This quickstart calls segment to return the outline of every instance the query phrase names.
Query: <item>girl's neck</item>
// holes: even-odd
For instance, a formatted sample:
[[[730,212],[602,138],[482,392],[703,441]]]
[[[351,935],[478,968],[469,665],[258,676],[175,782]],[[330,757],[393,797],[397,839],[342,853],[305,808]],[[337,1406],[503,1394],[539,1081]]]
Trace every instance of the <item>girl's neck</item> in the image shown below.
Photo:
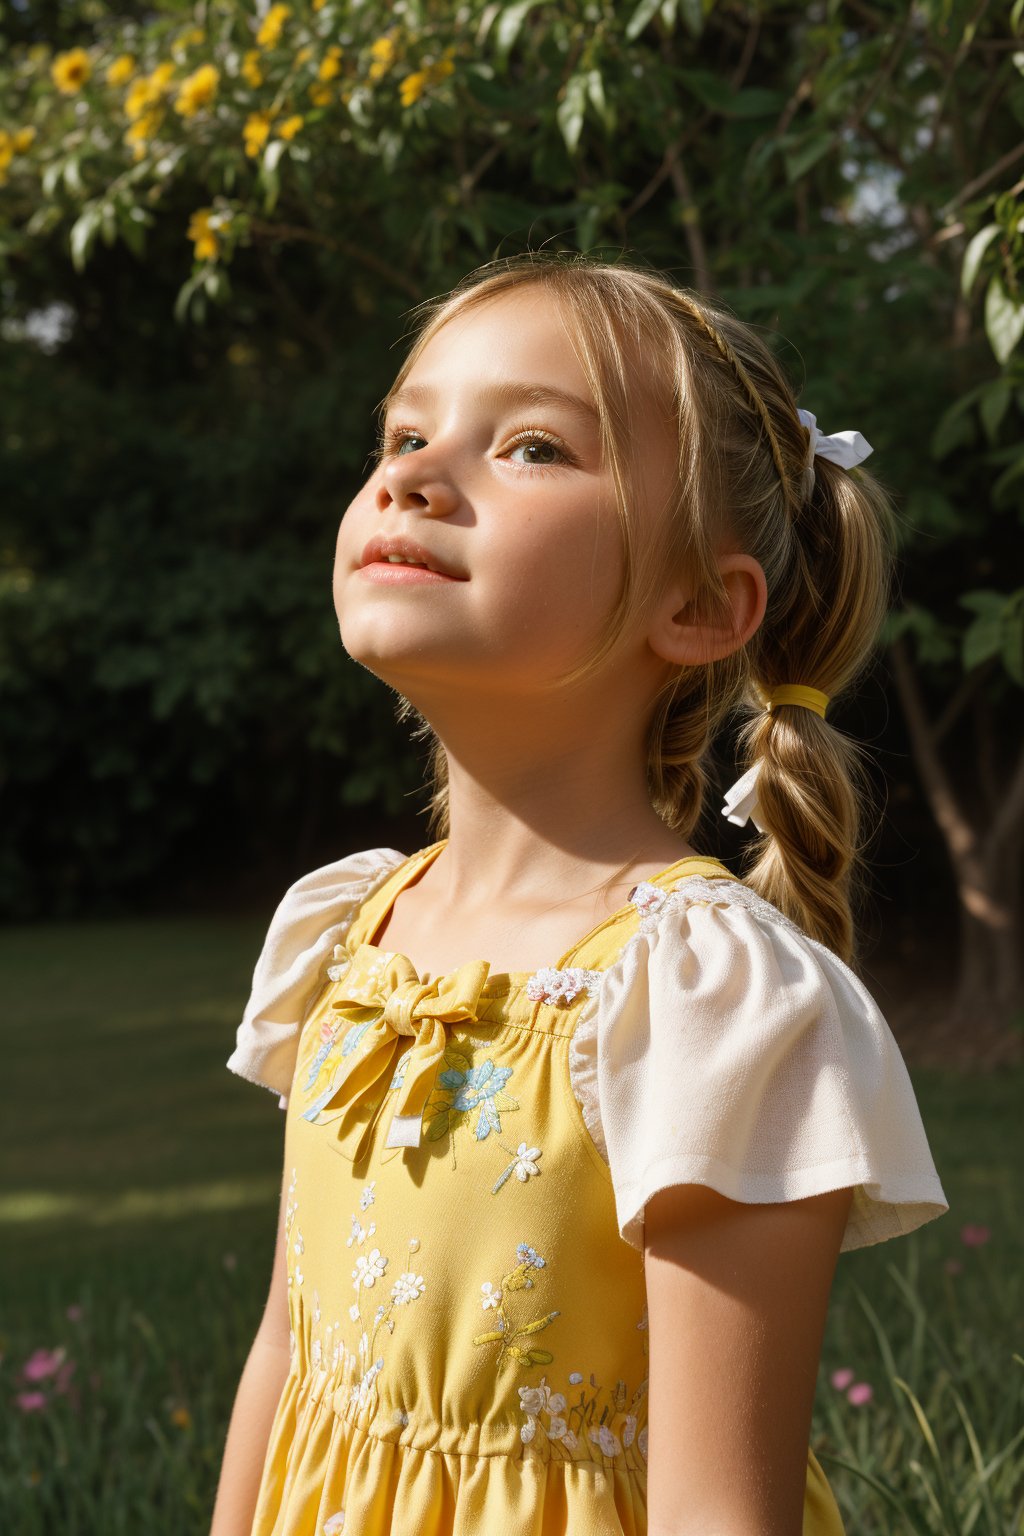
[[[449,828],[447,845],[432,868],[432,883],[445,904],[456,910],[511,901],[517,904],[550,901],[552,894],[582,891],[633,872],[632,883],[696,851],[662,822],[650,804],[647,787],[642,720],[625,720],[619,712],[596,708],[575,721],[571,712],[533,707],[523,715],[506,710],[461,731],[453,721],[439,731],[448,757]]]

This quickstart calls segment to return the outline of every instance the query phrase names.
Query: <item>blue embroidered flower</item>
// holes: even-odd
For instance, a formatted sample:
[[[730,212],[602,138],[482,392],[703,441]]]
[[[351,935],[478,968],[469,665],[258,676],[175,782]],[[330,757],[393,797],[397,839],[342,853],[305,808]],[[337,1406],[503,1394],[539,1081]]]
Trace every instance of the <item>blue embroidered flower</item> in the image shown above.
[[[518,1109],[518,1102],[503,1090],[514,1072],[512,1067],[499,1067],[489,1058],[474,1066],[469,1051],[451,1046],[445,1053],[446,1069],[438,1075],[437,1086],[427,1109],[432,1114],[426,1132],[427,1140],[436,1140],[453,1130],[462,1120],[472,1118],[474,1122],[474,1139],[483,1141],[493,1132],[501,1133],[500,1111]]]
[[[517,1247],[517,1255],[521,1262],[527,1262],[537,1268],[545,1267],[546,1261],[538,1255],[535,1249],[531,1246],[521,1242]]]

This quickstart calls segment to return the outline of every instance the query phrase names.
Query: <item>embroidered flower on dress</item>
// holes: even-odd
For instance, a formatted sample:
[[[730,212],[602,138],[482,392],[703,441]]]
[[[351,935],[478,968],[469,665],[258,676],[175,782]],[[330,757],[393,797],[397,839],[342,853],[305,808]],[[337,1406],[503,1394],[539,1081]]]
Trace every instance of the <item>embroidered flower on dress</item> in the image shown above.
[[[561,970],[549,967],[545,967],[532,974],[526,984],[526,993],[531,1001],[541,1001],[553,1005],[563,1002],[569,1005],[582,990],[589,992],[600,983],[602,972],[578,967],[571,967]]]
[[[361,1285],[372,1287],[378,1278],[383,1278],[389,1260],[382,1256],[379,1248],[373,1248],[368,1255],[358,1257],[356,1267],[352,1272],[353,1280],[357,1288]]]
[[[545,1267],[546,1260],[539,1256],[534,1248],[524,1243],[520,1243],[517,1247],[517,1254],[520,1260],[539,1268]]]
[[[358,1322],[360,1317],[360,1310],[357,1303],[351,1305],[349,1309],[349,1316],[353,1322]]]
[[[344,1529],[345,1521],[345,1510],[341,1509],[327,1520],[322,1527],[322,1536],[340,1536]]]
[[[580,1384],[583,1380],[582,1373],[575,1371],[569,1374],[569,1380],[570,1384]]]
[[[494,1308],[500,1304],[502,1297],[502,1293],[500,1289],[495,1287],[489,1280],[481,1285],[481,1290],[483,1299],[482,1304],[483,1309]]]
[[[365,1186],[361,1194],[360,1199],[361,1209],[365,1211],[374,1201],[375,1180]]]
[[[649,882],[641,881],[634,887],[628,899],[642,917],[648,916],[660,909],[666,899],[667,893],[663,890]]]
[[[520,1182],[526,1182],[531,1174],[540,1174],[542,1170],[537,1165],[537,1160],[542,1154],[541,1149],[537,1147],[530,1148],[525,1141],[520,1143],[511,1163],[509,1163],[492,1188],[492,1193],[497,1193],[514,1172]]]
[[[463,1119],[474,1118],[474,1139],[479,1142],[486,1139],[492,1131],[501,1133],[500,1111],[519,1109],[518,1101],[503,1090],[514,1072],[512,1067],[498,1067],[490,1057],[475,1066],[467,1049],[449,1045],[444,1054],[446,1069],[439,1074],[433,1095],[425,1107],[426,1139],[432,1142],[454,1131]]]
[[[606,1425],[602,1425],[595,1428],[590,1428],[589,1437],[592,1442],[599,1445],[605,1456],[612,1457],[621,1453],[622,1447],[617,1437],[610,1431]]]
[[[364,1228],[353,1213],[351,1217],[352,1227],[351,1233],[345,1244],[351,1247],[353,1242],[361,1244],[376,1231],[376,1222],[371,1222],[368,1228]]]
[[[425,1291],[425,1283],[422,1275],[417,1275],[412,1272],[403,1272],[392,1289],[391,1295],[397,1305],[404,1305],[417,1299]]]

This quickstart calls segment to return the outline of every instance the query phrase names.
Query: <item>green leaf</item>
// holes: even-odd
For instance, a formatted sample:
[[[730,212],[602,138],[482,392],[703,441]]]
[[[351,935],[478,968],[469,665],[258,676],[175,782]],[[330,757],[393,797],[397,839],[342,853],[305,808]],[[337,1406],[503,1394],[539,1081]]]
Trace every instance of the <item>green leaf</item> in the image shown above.
[[[959,605],[977,614],[989,617],[997,616],[1001,617],[1006,606],[1007,599],[1003,594],[988,590],[973,590],[961,595],[957,600]]]
[[[964,298],[969,297],[978,273],[984,253],[991,242],[1001,231],[1001,226],[997,224],[990,224],[976,233],[971,240],[964,255],[961,274],[961,287]]]
[[[785,105],[787,98],[785,92],[770,89],[754,88],[735,92],[727,81],[712,72],[704,70],[682,70],[679,75],[692,94],[706,106],[726,117],[749,118],[777,115]],[[826,140],[831,145],[831,134]]]
[[[701,0],[679,0],[680,10],[683,21],[692,37],[696,38],[701,36],[704,26],[704,14]]]
[[[541,0],[518,0],[518,2],[503,10],[494,30],[495,50],[495,58],[499,68],[505,68],[509,54],[518,39],[527,15]]]
[[[101,210],[99,203],[93,202],[88,205],[76,221],[70,232],[70,251],[73,265],[78,273],[83,271],[100,226]]]
[[[625,40],[634,41],[639,35],[650,23],[658,11],[662,0],[640,0],[625,29]]]
[[[990,498],[994,508],[1001,510],[1012,504],[1015,498],[1013,493],[1024,476],[1024,452],[1001,474],[993,484],[990,494]]]
[[[968,628],[963,637],[962,662],[965,670],[969,671],[1000,651],[1003,643],[1003,625],[1000,619],[979,617]]]
[[[1024,332],[1024,306],[1018,303],[1007,293],[1001,277],[996,275],[991,281],[987,290],[985,304],[985,330],[999,365],[1005,365]]]
[[[546,1364],[551,1364],[553,1360],[553,1353],[549,1351],[541,1349],[531,1349],[522,1363],[531,1365]]]
[[[581,135],[585,110],[587,90],[587,75],[577,74],[570,77],[565,86],[563,96],[556,110],[556,118],[569,154],[575,155]]]
[[[831,132],[817,132],[806,139],[798,149],[785,157],[787,180],[792,183],[798,180],[833,148],[834,136]]]
[[[1013,390],[1009,381],[1005,379],[998,379],[988,386],[980,399],[979,412],[988,442],[992,445],[996,444],[1000,425],[1011,402]]]

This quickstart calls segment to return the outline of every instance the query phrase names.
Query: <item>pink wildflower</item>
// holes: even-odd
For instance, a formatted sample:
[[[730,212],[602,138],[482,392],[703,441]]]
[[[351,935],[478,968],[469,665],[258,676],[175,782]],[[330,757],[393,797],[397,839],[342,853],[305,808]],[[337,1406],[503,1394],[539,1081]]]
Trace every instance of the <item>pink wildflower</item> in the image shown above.
[[[34,1382],[44,1380],[57,1373],[65,1358],[65,1352],[63,1348],[52,1351],[40,1348],[32,1353],[22,1369],[23,1380]]]
[[[66,1310],[66,1317],[73,1322],[78,1322],[82,1320],[83,1315],[83,1307],[79,1304],[75,1303],[68,1306]]]
[[[964,1245],[968,1247],[979,1247],[988,1242],[991,1236],[991,1230],[983,1225],[968,1224],[961,1228],[960,1237]]]
[[[947,1274],[953,1275],[960,1274],[963,1270],[963,1263],[958,1259],[950,1257],[944,1261],[944,1269]]]
[[[16,1394],[14,1400],[17,1407],[23,1412],[28,1413],[42,1410],[46,1407],[47,1401],[45,1393],[40,1391],[30,1391]]]
[[[873,1390],[868,1383],[859,1382],[851,1386],[846,1394],[848,1400],[855,1406],[860,1406],[870,1401],[873,1396]]]
[[[855,1374],[853,1370],[849,1368],[840,1368],[833,1372],[830,1377],[831,1385],[838,1390],[843,1390],[853,1382]]]
[[[74,1374],[76,1367],[74,1361],[67,1360],[60,1367],[57,1373],[54,1384],[54,1391],[58,1394],[66,1393],[69,1389],[71,1378]]]

